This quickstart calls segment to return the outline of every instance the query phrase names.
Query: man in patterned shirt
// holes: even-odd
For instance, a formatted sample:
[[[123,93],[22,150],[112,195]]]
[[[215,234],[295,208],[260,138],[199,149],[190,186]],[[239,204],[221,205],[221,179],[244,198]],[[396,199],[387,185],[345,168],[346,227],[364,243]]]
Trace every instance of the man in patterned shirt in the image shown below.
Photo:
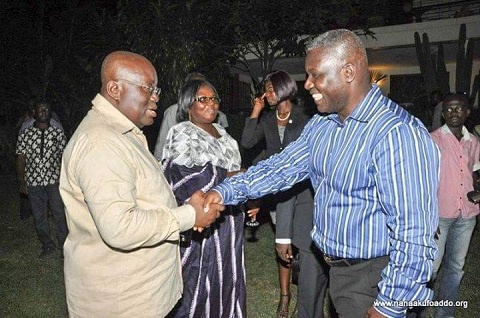
[[[51,114],[51,109],[48,103],[41,101],[34,105],[34,115],[35,121],[33,125],[25,129],[18,137],[16,153],[17,157],[17,171],[20,193],[27,194],[31,206],[36,232],[42,244],[42,251],[39,258],[44,258],[54,252],[55,244],[50,235],[48,219],[49,208],[54,218],[59,249],[61,250],[68,232],[63,203],[59,191],[59,182],[61,158],[66,142],[66,137],[63,131],[50,124]]]

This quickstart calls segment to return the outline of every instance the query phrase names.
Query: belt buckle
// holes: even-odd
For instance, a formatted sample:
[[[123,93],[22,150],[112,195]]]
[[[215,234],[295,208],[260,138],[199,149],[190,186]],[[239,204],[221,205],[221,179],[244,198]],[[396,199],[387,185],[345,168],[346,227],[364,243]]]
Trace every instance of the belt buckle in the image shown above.
[[[331,257],[325,254],[324,253],[323,257],[326,263],[330,266],[334,266],[335,264],[335,260]]]
[[[332,257],[324,254],[323,256],[326,263],[331,267],[338,267],[336,266],[342,267],[346,266],[350,267],[360,262],[357,260],[344,258]]]

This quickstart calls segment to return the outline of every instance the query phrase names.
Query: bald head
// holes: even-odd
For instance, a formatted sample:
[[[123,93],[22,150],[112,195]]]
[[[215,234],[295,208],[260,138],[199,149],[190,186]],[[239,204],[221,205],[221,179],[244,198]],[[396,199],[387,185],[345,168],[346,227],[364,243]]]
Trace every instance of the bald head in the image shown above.
[[[119,78],[125,78],[133,80],[144,75],[147,72],[156,71],[150,61],[141,55],[135,53],[124,51],[116,51],[107,55],[102,64],[101,70],[102,96],[106,86],[109,81],[118,79]]]
[[[102,85],[100,93],[108,101],[139,128],[152,124],[155,117],[156,103],[159,99],[159,88],[156,87],[158,82],[157,75],[154,67],[150,61],[141,55],[135,53],[123,51],[115,51],[106,56],[102,64],[101,71],[101,79]]]

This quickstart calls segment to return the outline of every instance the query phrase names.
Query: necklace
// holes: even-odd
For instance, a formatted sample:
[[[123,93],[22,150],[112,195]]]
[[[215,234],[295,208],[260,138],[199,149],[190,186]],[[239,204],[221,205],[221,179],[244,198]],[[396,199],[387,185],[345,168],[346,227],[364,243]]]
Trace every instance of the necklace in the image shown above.
[[[290,116],[291,112],[287,112],[289,113],[283,118],[280,117],[278,112],[278,108],[276,111],[276,117],[279,121],[283,121],[287,120]]]

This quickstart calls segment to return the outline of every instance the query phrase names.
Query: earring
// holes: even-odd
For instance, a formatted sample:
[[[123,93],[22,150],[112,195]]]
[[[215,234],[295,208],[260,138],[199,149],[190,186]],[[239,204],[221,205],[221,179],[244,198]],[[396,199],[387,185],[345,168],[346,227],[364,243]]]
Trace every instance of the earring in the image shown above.
[[[191,114],[192,113],[188,112],[188,118],[190,122],[191,120]]]

